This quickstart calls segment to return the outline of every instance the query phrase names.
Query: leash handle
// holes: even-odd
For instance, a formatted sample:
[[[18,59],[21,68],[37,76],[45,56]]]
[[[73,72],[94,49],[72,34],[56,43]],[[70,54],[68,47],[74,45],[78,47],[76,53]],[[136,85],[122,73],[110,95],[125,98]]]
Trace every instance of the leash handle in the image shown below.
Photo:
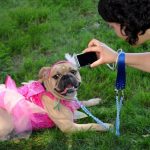
[[[117,111],[116,118],[116,135],[119,136],[120,136],[120,114],[122,106],[122,103],[124,99],[124,92],[123,90],[125,89],[126,81],[125,63],[125,53],[121,50],[118,55],[117,68],[117,75],[115,87],[116,95],[116,107]]]
[[[125,89],[126,80],[125,65],[125,52],[121,51],[120,51],[118,55],[117,68],[117,72],[116,85],[115,86],[117,90],[121,90]]]

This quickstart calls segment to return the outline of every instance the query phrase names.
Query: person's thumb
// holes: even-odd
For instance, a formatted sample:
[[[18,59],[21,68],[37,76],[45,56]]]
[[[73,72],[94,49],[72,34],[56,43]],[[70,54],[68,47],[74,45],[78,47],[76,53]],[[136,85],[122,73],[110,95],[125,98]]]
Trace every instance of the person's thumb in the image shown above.
[[[95,67],[102,64],[102,63],[101,59],[100,59],[96,61],[90,65],[91,68]]]

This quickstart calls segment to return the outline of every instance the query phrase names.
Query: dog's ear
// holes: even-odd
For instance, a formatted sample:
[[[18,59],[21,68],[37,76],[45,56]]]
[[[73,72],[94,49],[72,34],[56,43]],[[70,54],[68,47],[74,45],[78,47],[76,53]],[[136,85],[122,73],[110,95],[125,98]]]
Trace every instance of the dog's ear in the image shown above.
[[[41,80],[46,79],[49,77],[49,76],[51,68],[49,67],[42,67],[39,72],[39,76],[38,74],[39,79],[43,79]]]

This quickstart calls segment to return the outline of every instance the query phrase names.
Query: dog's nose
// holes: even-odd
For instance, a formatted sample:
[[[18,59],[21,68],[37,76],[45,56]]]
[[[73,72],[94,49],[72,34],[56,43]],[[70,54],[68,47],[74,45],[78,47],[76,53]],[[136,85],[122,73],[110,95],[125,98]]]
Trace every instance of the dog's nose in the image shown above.
[[[64,80],[68,79],[70,76],[71,75],[65,74],[67,75],[63,75],[62,78]]]
[[[68,75],[64,75],[63,74],[62,79],[65,79],[69,77]]]

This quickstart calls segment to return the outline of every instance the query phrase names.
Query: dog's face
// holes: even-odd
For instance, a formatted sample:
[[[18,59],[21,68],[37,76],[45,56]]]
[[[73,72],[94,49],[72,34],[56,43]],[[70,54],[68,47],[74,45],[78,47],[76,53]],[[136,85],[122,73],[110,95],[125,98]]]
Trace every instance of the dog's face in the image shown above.
[[[81,82],[81,77],[77,68],[77,67],[70,63],[66,61],[62,61],[55,64],[50,68],[51,67],[44,67],[40,70],[39,75],[40,78],[42,82],[43,82],[46,89],[46,90],[51,92],[56,98],[60,99],[64,98],[69,100],[72,99],[73,99],[77,92],[79,86]]]

